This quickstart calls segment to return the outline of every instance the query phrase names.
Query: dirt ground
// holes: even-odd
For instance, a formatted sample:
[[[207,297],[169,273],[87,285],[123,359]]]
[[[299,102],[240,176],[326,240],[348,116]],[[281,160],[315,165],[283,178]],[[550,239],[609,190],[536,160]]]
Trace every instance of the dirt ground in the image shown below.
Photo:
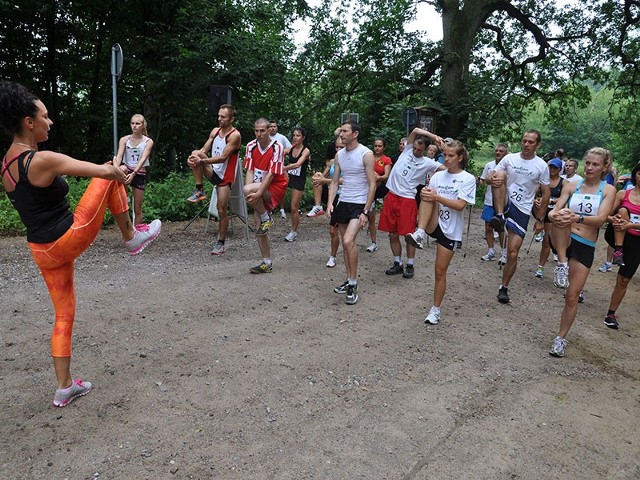
[[[278,219],[271,236],[275,271],[268,275],[249,275],[259,256],[254,236],[247,240],[238,219],[225,256],[217,259],[209,254],[218,225],[204,233],[204,219],[183,231],[184,223],[166,223],[158,241],[137,257],[126,256],[113,226],[105,228],[91,248],[76,262],[77,308],[74,336],[73,375],[94,382],[95,390],[61,410],[50,406],[55,384],[48,348],[53,314],[46,288],[30,257],[24,238],[0,238],[1,366],[0,478],[39,479],[537,479],[640,479],[640,365],[639,278],[633,280],[619,313],[622,327],[617,332],[602,325],[616,274],[596,272],[605,255],[602,239],[564,359],[547,355],[558,326],[563,292],[552,285],[552,262],[544,279],[533,278],[540,245],[535,243],[527,255],[527,237],[510,291],[512,304],[500,305],[495,297],[501,276],[497,263],[478,260],[485,251],[482,224],[476,209],[469,242],[452,260],[441,324],[427,327],[423,321],[432,300],[434,246],[418,253],[414,280],[384,274],[392,259],[385,234],[380,233],[380,251],[367,254],[368,236],[360,234],[360,302],[350,307],[332,289],[345,278],[341,258],[336,269],[325,268],[328,250],[327,220],[303,218],[298,241],[290,244],[283,240],[289,225]]]

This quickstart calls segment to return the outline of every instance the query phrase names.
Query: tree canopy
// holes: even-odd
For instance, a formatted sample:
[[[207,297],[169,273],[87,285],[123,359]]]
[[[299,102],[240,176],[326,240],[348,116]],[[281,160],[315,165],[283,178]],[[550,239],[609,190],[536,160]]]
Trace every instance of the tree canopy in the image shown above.
[[[143,112],[149,123],[149,133],[155,139],[154,175],[182,169],[187,152],[202,145],[215,121],[207,112],[207,86],[214,84],[233,86],[233,102],[239,113],[238,127],[247,134],[255,117],[264,116],[278,120],[284,133],[297,124],[306,126],[313,150],[319,153],[344,112],[360,112],[364,138],[381,135],[394,140],[405,132],[400,120],[404,107],[428,104],[439,112],[438,133],[463,139],[470,147],[492,138],[514,140],[526,126],[521,124],[529,110],[544,104],[547,123],[562,127],[591,103],[593,89],[610,91],[605,103],[597,102],[598,118],[606,110],[608,141],[623,161],[635,162],[640,144],[637,108],[640,67],[638,32],[640,13],[636,0],[551,1],[547,0],[354,0],[350,3],[320,0],[311,5],[303,0],[219,0],[115,1],[59,0],[11,2],[0,0],[0,69],[3,77],[21,82],[43,98],[55,123],[47,148],[58,149],[77,157],[105,162],[112,154],[110,51],[114,42],[121,44],[125,53],[124,75],[118,86],[120,135],[126,134],[130,115]],[[434,42],[406,31],[407,22],[414,18],[420,1],[434,6],[442,18],[443,40]],[[294,44],[293,27],[297,19],[309,26],[310,36],[302,46]]]

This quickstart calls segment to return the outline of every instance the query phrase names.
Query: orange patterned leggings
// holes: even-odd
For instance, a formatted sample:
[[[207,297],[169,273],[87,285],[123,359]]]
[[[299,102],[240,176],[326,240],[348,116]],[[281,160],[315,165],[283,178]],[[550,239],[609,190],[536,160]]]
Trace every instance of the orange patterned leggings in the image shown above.
[[[44,278],[55,310],[55,320],[51,342],[52,357],[71,357],[72,332],[76,309],[74,279],[74,262],[88,247],[95,239],[102,225],[106,207],[114,215],[128,211],[126,191],[122,184],[104,179],[94,178],[79,202],[74,213],[74,222],[67,232],[56,241],[44,244],[29,242],[32,255]]]

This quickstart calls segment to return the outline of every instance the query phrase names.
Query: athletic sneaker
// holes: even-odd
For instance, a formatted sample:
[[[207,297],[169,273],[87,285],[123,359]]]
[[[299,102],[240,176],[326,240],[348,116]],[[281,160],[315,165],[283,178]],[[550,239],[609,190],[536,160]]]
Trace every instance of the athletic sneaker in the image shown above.
[[[399,262],[394,261],[393,265],[388,269],[384,272],[388,275],[393,275],[400,274],[404,273],[404,270],[402,264],[398,263]]]
[[[558,258],[557,254],[552,254],[553,261],[557,263],[558,262]]]
[[[424,235],[420,235],[415,232],[411,233],[410,233],[405,236],[405,241],[409,244],[419,249],[423,249]]]
[[[347,292],[347,288],[349,284],[347,280],[346,279],[343,283],[338,286],[334,288],[334,292],[340,294],[346,294]]]
[[[214,246],[211,252],[212,255],[220,255],[224,254],[226,249],[224,244],[219,241],[214,245]]]
[[[189,202],[194,203],[205,200],[207,197],[203,189],[195,189],[192,195],[185,199]]]
[[[496,256],[494,252],[488,252],[487,254],[481,257],[481,260],[484,261],[492,261],[496,259]]]
[[[325,212],[322,206],[320,205],[316,205],[312,207],[312,209],[307,213],[307,217],[314,217],[325,214]]]
[[[286,219],[286,214],[284,209],[282,207],[280,210],[280,216],[282,219]]]
[[[499,290],[499,294],[498,292],[497,298],[499,302],[504,304],[508,304],[510,300],[508,294],[508,288],[506,287],[500,287]]]
[[[326,267],[330,268],[334,268],[336,265],[336,258],[332,256],[330,256],[326,264]]]
[[[551,350],[549,352],[550,355],[556,357],[564,357],[565,353],[565,349],[568,342],[564,338],[557,336],[554,340]]]
[[[614,314],[610,314],[606,316],[604,320],[604,324],[608,327],[613,329],[617,329],[619,328],[618,317]]]
[[[493,236],[494,240],[497,239],[499,239],[499,233],[495,231],[493,231]]]
[[[347,288],[345,302],[348,305],[353,305],[357,303],[358,299],[358,286],[356,285],[349,285],[348,283]]]
[[[535,243],[536,242],[542,242],[544,235],[544,233],[542,232],[539,233],[534,236]]]
[[[378,251],[379,247],[377,243],[373,242],[367,247],[366,251],[372,253],[376,251]]]
[[[433,306],[425,319],[425,323],[433,325],[435,325],[439,323],[441,317],[439,311],[434,310]]]
[[[162,225],[160,220],[156,219],[149,224],[139,224],[135,226],[133,239],[123,242],[128,253],[133,256],[140,253],[152,242],[158,237]]]
[[[544,274],[544,267],[539,265],[535,271],[534,273],[535,277],[539,278],[543,278]]]
[[[271,216],[269,216],[268,220],[264,221],[261,222],[259,227],[256,232],[256,236],[265,236],[273,225],[273,221]]]
[[[286,241],[289,242],[293,242],[297,239],[298,235],[296,231],[290,231],[285,238]]]
[[[604,273],[611,272],[612,268],[612,263],[608,262],[605,261],[598,269],[599,272]]]
[[[501,256],[498,263],[500,265],[498,266],[503,266],[507,264],[507,255],[506,251],[502,251]]]
[[[569,284],[568,276],[569,272],[569,268],[568,265],[562,265],[558,264],[555,268],[554,275],[554,286],[561,288],[568,288]]]
[[[250,269],[250,273],[254,274],[271,273],[272,273],[272,265],[269,265],[263,261],[259,266],[253,267]]]
[[[80,378],[74,381],[70,387],[63,389],[57,389],[54,396],[53,403],[54,407],[64,407],[80,396],[84,396],[90,392],[92,388],[92,384],[89,382],[83,382]]]
[[[613,256],[612,265],[619,266],[623,266],[625,265],[623,259],[623,250],[621,249],[619,250],[614,251]]]
[[[499,233],[500,233],[504,232],[506,220],[505,220],[504,216],[495,215],[495,216],[490,219],[489,223],[493,230]]]
[[[412,265],[407,265],[404,270],[403,277],[404,278],[410,279],[414,277],[414,266]]]

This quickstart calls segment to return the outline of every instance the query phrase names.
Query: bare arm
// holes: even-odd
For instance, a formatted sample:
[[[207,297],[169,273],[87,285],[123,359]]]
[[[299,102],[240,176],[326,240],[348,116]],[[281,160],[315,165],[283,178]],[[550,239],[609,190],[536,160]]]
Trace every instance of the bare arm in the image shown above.
[[[123,157],[127,139],[128,139],[128,136],[123,136],[119,141],[118,151],[117,152],[113,159],[113,165],[117,166],[118,168],[122,163]]]
[[[443,149],[444,145],[443,139],[439,136],[432,133],[424,129],[416,127],[411,132],[409,136],[407,141],[407,145],[411,145],[415,140],[415,138],[419,135],[429,138],[432,141],[437,144],[438,148],[441,150]]]
[[[120,168],[109,163],[99,165],[89,162],[78,160],[63,154],[49,151],[42,151],[37,153],[32,160],[28,175],[30,181],[34,186],[43,187],[49,186],[58,175],[65,175],[85,177],[94,177],[103,178],[109,180],[116,180],[121,183],[125,183],[125,175]]]
[[[295,169],[301,166],[308,160],[310,156],[310,152],[308,148],[305,147],[300,157],[296,163],[290,164],[286,166],[284,166],[284,170],[287,171]]]
[[[327,205],[327,210],[329,215],[333,212],[333,205],[340,179],[340,167],[339,163],[337,159],[337,152],[334,161],[334,171],[332,179],[329,188],[328,198]]]

